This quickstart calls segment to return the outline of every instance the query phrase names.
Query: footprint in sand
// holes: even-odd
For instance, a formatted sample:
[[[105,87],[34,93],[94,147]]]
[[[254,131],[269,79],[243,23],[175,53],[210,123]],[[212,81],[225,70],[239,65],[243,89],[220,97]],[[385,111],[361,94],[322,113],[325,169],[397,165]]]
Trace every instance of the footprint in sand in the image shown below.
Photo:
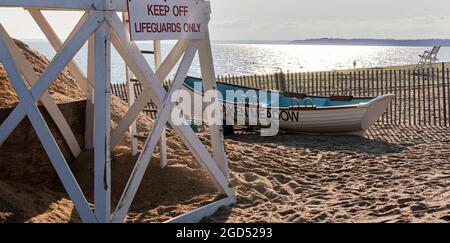
[[[428,209],[429,207],[426,205],[422,203],[417,203],[414,205],[410,206],[410,210],[415,213],[424,211]]]
[[[328,217],[329,219],[329,215],[327,213],[323,212],[321,213],[317,216],[313,218],[313,221],[318,222],[322,222],[326,220]]]
[[[281,184],[283,184],[283,185],[291,181],[291,178],[288,177],[284,175],[280,174],[275,174],[274,177],[276,180],[277,181]]]
[[[293,194],[293,193],[292,189],[283,185],[284,186],[278,186],[274,187],[274,190],[278,192],[280,194],[285,196],[289,196]]]
[[[406,203],[421,201],[421,199],[409,198],[401,198],[397,200],[398,204],[408,204]]]
[[[296,211],[292,209],[288,209],[290,210],[283,211],[278,213],[279,215],[285,217],[283,216],[291,215],[296,213]]]
[[[398,207],[395,205],[387,205],[387,206],[380,208],[382,209],[377,210],[377,212],[383,214],[388,212]]]
[[[450,222],[450,214],[445,216],[444,216],[439,219],[449,222]]]
[[[259,177],[257,174],[250,172],[246,172],[248,173],[244,173],[243,176],[245,181],[248,182],[252,182],[256,181]]]

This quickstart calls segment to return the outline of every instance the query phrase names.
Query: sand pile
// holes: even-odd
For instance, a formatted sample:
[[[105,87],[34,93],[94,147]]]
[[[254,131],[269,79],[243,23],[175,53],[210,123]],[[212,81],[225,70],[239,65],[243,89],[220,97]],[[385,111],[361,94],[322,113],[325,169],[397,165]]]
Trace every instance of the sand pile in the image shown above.
[[[66,68],[49,87],[49,92],[57,103],[65,103],[85,99],[83,93],[69,73],[69,72]],[[3,67],[0,64],[0,108],[14,107],[18,100],[18,98],[11,84]],[[32,49],[21,41],[16,40],[15,43],[19,46],[22,53],[30,63],[35,71],[40,74],[44,71],[49,63],[48,59],[46,57]]]
[[[46,154],[38,140],[37,136],[28,119],[24,119],[11,135],[0,149],[0,178],[18,180],[29,183],[40,183],[49,181],[56,176]],[[49,92],[56,103],[61,104],[60,108],[72,129],[80,145],[84,145],[83,137],[84,129],[84,125],[78,121],[84,119],[84,114],[83,110],[85,106],[83,93],[69,73],[66,68],[50,86]],[[3,121],[9,114],[19,101],[15,91],[2,65],[0,63],[0,121]],[[16,40],[15,42],[24,56],[29,62],[33,69],[40,75],[46,68],[49,62],[44,56],[38,53],[25,44]],[[69,162],[73,159],[69,149],[65,143],[61,134],[45,111],[44,116],[64,155]],[[41,111],[46,110],[41,107]],[[27,151],[26,153],[20,152]]]

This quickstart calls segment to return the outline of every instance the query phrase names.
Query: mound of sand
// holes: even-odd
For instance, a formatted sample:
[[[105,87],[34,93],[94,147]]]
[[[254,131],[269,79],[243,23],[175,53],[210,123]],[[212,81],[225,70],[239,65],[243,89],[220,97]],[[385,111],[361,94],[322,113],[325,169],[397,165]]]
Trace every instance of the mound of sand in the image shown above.
[[[64,69],[62,73],[58,77],[49,88],[49,92],[57,103],[65,103],[85,99],[82,91],[72,77],[67,69]],[[0,108],[5,108],[14,107],[19,101],[15,92],[3,67],[0,64]],[[21,41],[15,40],[15,42],[19,47],[22,53],[30,63],[35,71],[40,74],[45,70],[49,63],[49,61],[44,55],[40,54]]]
[[[27,118],[25,118],[6,141],[0,149],[0,179],[8,179],[19,180],[30,183],[41,183],[51,181],[56,175],[50,163],[46,154],[38,140],[37,136]],[[83,93],[69,73],[66,68],[50,86],[49,92],[56,103],[61,104],[60,108],[71,126],[81,146],[84,142],[82,136],[85,127],[76,120],[84,119],[84,113],[78,111],[85,106]],[[19,100],[6,72],[0,63],[0,122],[4,120],[16,105]],[[46,68],[49,62],[44,56],[33,50],[25,44],[16,40],[15,42],[24,56],[29,62],[33,69],[40,75]],[[44,116],[60,147],[63,154],[70,163],[73,159],[71,154],[60,133],[45,111]],[[22,152],[27,150],[27,154]]]

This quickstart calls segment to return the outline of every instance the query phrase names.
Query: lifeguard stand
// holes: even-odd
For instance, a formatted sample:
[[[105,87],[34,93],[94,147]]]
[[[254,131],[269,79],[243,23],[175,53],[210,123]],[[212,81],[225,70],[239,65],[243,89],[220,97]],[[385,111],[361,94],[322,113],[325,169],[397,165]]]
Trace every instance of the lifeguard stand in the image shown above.
[[[435,46],[431,49],[433,50],[425,51],[423,55],[419,55],[420,59],[418,64],[416,65],[414,69],[414,73],[418,73],[420,71],[418,70],[430,69],[434,68],[434,67],[439,60],[438,58],[437,60],[437,56],[441,48],[441,46]]]
[[[150,161],[153,152],[164,131],[167,121],[171,124],[174,131],[184,142],[195,158],[213,180],[220,193],[224,195],[223,199],[173,219],[168,222],[198,222],[204,217],[212,214],[221,206],[233,204],[235,200],[234,191],[229,187],[227,158],[224,150],[223,139],[219,126],[209,126],[213,155],[209,153],[187,122],[178,117],[169,116],[174,107],[170,98],[177,91],[181,89],[188,71],[198,50],[203,81],[206,90],[216,90],[214,68],[208,32],[200,39],[180,39],[156,71],[151,68],[135,42],[130,40],[129,31],[118,15],[127,12],[127,0],[1,0],[0,7],[20,7],[28,10],[57,53],[40,77],[36,74],[6,31],[0,24],[0,59],[21,101],[14,110],[0,126],[0,146],[23,119],[28,117],[63,185],[74,204],[83,222],[105,223],[116,222],[124,222],[128,211]],[[94,208],[92,209],[72,173],[38,107],[39,101],[46,109],[61,132],[74,157],[78,157],[82,150],[68,124],[46,90],[66,66],[69,69],[87,97],[86,120],[86,149],[94,148]],[[126,186],[116,209],[111,211],[111,163],[110,152],[124,134],[129,129],[150,99],[158,106],[158,116]],[[111,52],[111,42],[123,59],[129,69],[140,82],[143,87],[143,92],[134,102],[130,103],[130,108],[115,130],[111,130],[110,90]],[[65,11],[83,11],[83,15],[67,39],[63,43],[40,10]],[[86,42],[88,42],[88,69],[87,78],[72,59]],[[176,65],[181,58],[172,86],[167,92],[163,87],[162,82]],[[202,0],[183,0],[205,4],[205,13],[209,21],[210,10],[209,3]],[[161,55],[160,50],[156,49],[156,55]],[[27,88],[27,82],[31,87]]]

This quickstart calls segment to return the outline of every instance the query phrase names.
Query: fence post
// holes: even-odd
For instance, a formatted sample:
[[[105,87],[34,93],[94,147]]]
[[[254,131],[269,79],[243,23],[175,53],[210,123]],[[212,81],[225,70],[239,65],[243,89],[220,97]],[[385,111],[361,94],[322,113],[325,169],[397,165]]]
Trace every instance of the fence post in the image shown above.
[[[412,125],[411,116],[411,70],[408,70],[408,118],[409,122],[408,120],[410,126]],[[414,105],[415,107],[415,104]]]
[[[450,126],[450,71],[447,67],[446,78],[446,82],[447,80],[446,85],[448,90],[447,97],[448,101],[447,99],[448,111],[447,116],[448,120],[447,123],[448,121],[448,126]],[[445,87],[445,84],[444,85]]]
[[[437,93],[438,111],[439,126],[441,127],[442,125],[442,120],[441,103],[441,99],[440,90],[441,92],[440,85],[440,71],[438,67],[436,70],[436,75]]]
[[[390,94],[393,94],[393,89],[392,74],[392,70],[389,70],[389,90]],[[389,117],[390,123],[393,123],[393,104],[391,101],[389,109]]]
[[[433,110],[433,123],[436,127],[437,123],[436,108],[436,104],[435,83],[435,68],[433,65],[431,72],[431,78],[432,76],[431,84],[432,92]]]
[[[445,63],[442,63],[442,82],[443,100],[443,110],[444,122],[444,126],[447,126],[448,123],[447,123],[446,100],[446,85],[445,78]]]
[[[318,95],[320,96],[324,96],[323,92],[324,86],[322,82],[323,78],[322,80],[322,76],[323,72],[319,72],[319,91]]]
[[[316,74],[318,73],[312,73],[312,95],[315,95],[316,94],[317,78]]]
[[[427,89],[428,105],[428,124],[426,125],[431,125],[431,100],[430,83],[430,68],[427,68]]]
[[[380,91],[378,95],[377,93],[377,98],[380,94],[381,95],[385,94],[382,92],[384,92],[383,85],[383,70],[381,70],[380,73]],[[385,124],[386,112],[384,112],[381,119],[382,119],[382,123]],[[377,73],[377,81],[378,79],[378,71]],[[377,82],[378,84],[378,81]]]
[[[406,74],[407,74],[406,70],[403,70],[403,125],[407,125],[407,106],[407,95],[406,91],[407,87],[407,79]]]
[[[395,94],[394,103],[394,114],[393,116],[394,122],[397,126],[398,125],[397,120],[397,101],[399,100],[397,90],[398,85],[397,74],[396,70],[393,70],[393,74],[394,90],[394,96]],[[392,70],[391,71],[392,73]]]
[[[259,75],[255,76],[257,81],[257,85],[259,89],[264,89],[262,85],[261,78],[261,77],[262,76]]]
[[[402,113],[404,113],[405,112],[403,106],[404,108],[405,103],[404,96],[405,91],[404,88],[404,75],[402,74],[402,70],[399,70],[398,79],[400,87],[399,92],[400,97],[399,104],[399,109],[398,107],[399,115],[398,113],[399,117],[398,116],[399,121],[398,121],[400,125],[404,125],[402,121]]]
[[[413,72],[413,80],[412,84],[413,88],[412,86],[413,94],[413,105],[414,103],[413,110],[413,116],[414,126],[418,125],[417,124],[416,119],[416,108],[417,104],[416,95],[416,82],[415,69]]]
[[[426,125],[426,119],[427,121],[426,112],[426,91],[425,74],[425,69],[421,70],[423,71],[422,80],[423,85],[422,86],[423,105],[423,113],[424,125]]]
[[[436,115],[436,94],[435,85],[434,83],[436,78],[435,73],[435,68],[433,65],[433,68],[431,70],[431,86],[432,92],[431,94],[433,102],[433,123],[436,127],[437,123],[437,119],[438,117]]]
[[[376,70],[376,96],[378,97],[380,94],[380,85],[379,81],[380,83],[379,76],[379,70]]]
[[[283,83],[285,83],[285,91],[289,93],[290,91],[290,86],[291,86],[289,82],[290,82],[291,78],[290,80],[290,75],[289,71],[285,74],[285,78]]]
[[[331,96],[331,84],[332,76],[331,72],[328,72],[328,75],[325,72],[325,79],[329,80],[327,81],[329,82],[325,81],[326,89],[325,87],[325,92],[326,96],[328,92],[328,96]],[[326,77],[328,76],[328,78]]]
[[[314,92],[313,92],[315,96],[319,95],[319,86],[320,82],[318,72],[315,72],[314,75],[315,85]]]
[[[420,71],[422,70],[417,70],[418,74],[417,83],[418,81],[418,87],[417,91],[418,97],[418,121],[419,125],[422,125],[421,118],[422,117],[421,112],[421,84]]]
[[[362,71],[363,81],[363,85],[362,83],[363,89],[363,96],[368,97],[370,97],[369,88],[370,75],[369,70],[364,70]]]
[[[286,79],[286,74],[282,72],[280,72],[279,75],[279,87],[281,92],[286,92],[287,89],[286,84],[287,80]]]
[[[278,73],[276,73],[274,74],[275,82],[275,87],[279,92],[280,90],[280,82],[279,84],[280,78]]]

